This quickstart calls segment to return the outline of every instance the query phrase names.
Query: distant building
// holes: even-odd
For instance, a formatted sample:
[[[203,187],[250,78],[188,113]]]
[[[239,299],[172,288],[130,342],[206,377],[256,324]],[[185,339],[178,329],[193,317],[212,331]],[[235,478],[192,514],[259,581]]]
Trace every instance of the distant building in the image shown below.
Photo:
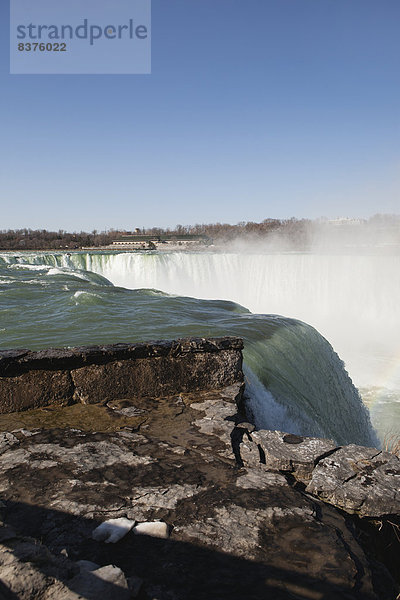
[[[160,235],[154,234],[143,234],[138,232],[133,234],[122,236],[118,239],[112,242],[112,247],[121,247],[142,249],[144,248],[176,246],[183,246],[190,247],[202,245],[208,245],[212,244],[212,239],[205,235],[183,234],[164,234]]]
[[[357,218],[339,217],[340,218],[332,219],[328,219],[326,222],[327,224],[335,226],[348,225],[361,225],[365,224],[366,220],[364,219]]]

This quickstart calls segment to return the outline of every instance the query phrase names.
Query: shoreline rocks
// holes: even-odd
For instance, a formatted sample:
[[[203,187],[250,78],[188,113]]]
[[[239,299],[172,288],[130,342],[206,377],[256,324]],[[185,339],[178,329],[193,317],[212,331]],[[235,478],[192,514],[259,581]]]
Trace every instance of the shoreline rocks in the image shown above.
[[[221,365],[230,385],[206,390],[178,391],[168,396],[119,398],[96,405],[54,406],[3,417],[11,427],[0,435],[0,593],[16,600],[75,600],[96,597],[107,599],[133,598],[167,600],[251,600],[308,598],[314,600],[394,600],[399,590],[393,576],[400,571],[396,530],[400,514],[398,494],[398,457],[377,450],[352,446],[337,448],[333,442],[277,432],[255,430],[243,410],[240,359]],[[124,536],[112,543],[91,536],[107,523],[124,525]],[[91,412],[92,427],[79,428]],[[225,348],[209,352],[222,358]],[[64,415],[73,415],[73,426]],[[30,425],[21,427],[19,418]],[[129,415],[120,412],[130,407]]]

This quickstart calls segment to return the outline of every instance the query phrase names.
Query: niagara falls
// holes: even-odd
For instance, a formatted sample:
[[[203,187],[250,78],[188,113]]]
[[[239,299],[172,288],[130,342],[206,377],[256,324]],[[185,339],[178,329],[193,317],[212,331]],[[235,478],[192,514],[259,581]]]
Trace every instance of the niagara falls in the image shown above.
[[[42,252],[4,253],[0,254],[0,301],[2,320],[1,343],[3,348],[24,347],[35,349],[57,346],[180,338],[186,335],[235,335],[245,339],[245,371],[251,410],[258,427],[331,438],[338,443],[354,443],[377,446],[398,432],[400,391],[396,331],[400,309],[399,257],[395,255],[299,253],[208,252],[106,252],[76,252]]]
[[[72,0],[6,0],[0,8],[0,600],[400,600],[400,12],[400,0]]]

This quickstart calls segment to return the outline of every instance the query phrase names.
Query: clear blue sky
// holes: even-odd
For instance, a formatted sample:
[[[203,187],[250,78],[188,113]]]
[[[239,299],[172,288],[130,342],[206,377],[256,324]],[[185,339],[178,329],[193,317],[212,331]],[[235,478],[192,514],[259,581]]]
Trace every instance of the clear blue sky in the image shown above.
[[[207,222],[259,221],[268,217],[368,216],[377,213],[400,213],[400,0],[152,0],[152,75],[9,75],[9,1],[0,0],[0,229],[25,227],[69,230],[169,226]]]

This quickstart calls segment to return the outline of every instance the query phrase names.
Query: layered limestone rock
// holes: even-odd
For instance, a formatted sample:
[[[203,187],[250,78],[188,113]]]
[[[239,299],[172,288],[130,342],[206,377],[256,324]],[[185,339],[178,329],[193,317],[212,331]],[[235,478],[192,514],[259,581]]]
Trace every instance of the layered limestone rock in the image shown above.
[[[77,600],[81,598],[164,600],[226,600],[303,599],[394,600],[398,591],[391,576],[372,549],[378,538],[358,527],[355,519],[321,499],[332,501],[322,493],[323,468],[335,468],[328,461],[337,460],[344,467],[336,482],[342,488],[360,476],[366,459],[382,477],[398,477],[396,460],[381,458],[388,467],[376,463],[377,456],[356,454],[350,446],[351,459],[345,460],[345,448],[339,449],[329,440],[315,440],[278,432],[255,431],[242,411],[243,386],[239,360],[230,363],[232,382],[224,387],[163,395],[151,398],[140,396],[112,400],[105,398],[98,404],[41,407],[36,410],[0,415],[0,489],[2,526],[0,530],[0,595],[15,600]],[[111,531],[111,538],[99,535],[98,527],[107,521],[107,527],[124,527],[123,537]],[[397,497],[392,489],[390,509],[398,510]],[[337,484],[328,474],[326,491]],[[395,541],[390,540],[391,552],[396,555]],[[382,523],[389,505],[383,503]],[[385,479],[388,490],[394,480]],[[375,480],[368,492],[371,497]]]
[[[339,449],[331,455],[319,461],[312,473],[311,480],[306,488],[308,492],[350,513],[355,513],[362,517],[380,518],[384,515],[400,515],[400,459],[396,455],[373,448],[366,448],[354,445],[350,445]]]
[[[400,515],[400,458],[391,453],[355,445],[338,447],[330,440],[297,436],[276,431],[247,431],[242,437],[239,448],[240,457],[244,466],[258,466],[266,470],[274,470],[290,474],[298,481],[307,485],[306,491],[345,511],[362,517],[381,518],[386,515]]]
[[[299,481],[308,482],[311,478],[316,463],[322,456],[326,456],[338,448],[332,440],[309,438],[277,431],[270,431],[262,430],[250,432],[241,439],[240,450],[240,455],[245,465],[252,466],[263,464],[266,469],[288,472],[295,476]]]
[[[154,397],[198,390],[218,389],[242,379],[242,340],[235,338],[220,338],[214,339],[191,338],[181,340],[60,349],[55,349],[33,352],[26,350],[12,350],[0,351],[0,413],[6,413],[56,404],[66,405],[76,402],[88,404],[135,397]]]

